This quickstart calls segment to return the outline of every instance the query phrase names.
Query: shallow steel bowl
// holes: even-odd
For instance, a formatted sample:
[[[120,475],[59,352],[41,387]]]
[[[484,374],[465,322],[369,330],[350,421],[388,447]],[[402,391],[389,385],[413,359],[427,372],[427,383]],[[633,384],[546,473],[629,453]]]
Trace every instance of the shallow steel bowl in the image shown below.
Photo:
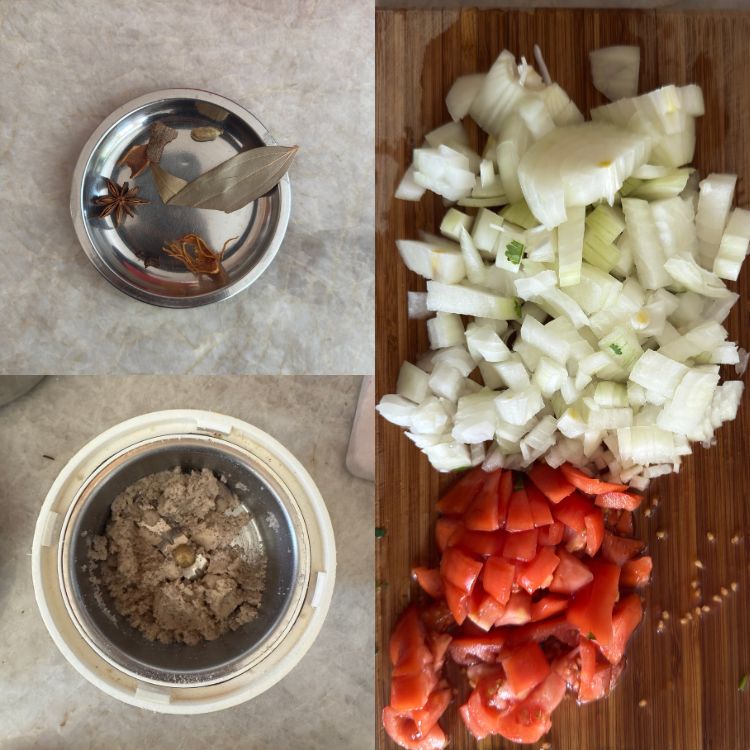
[[[288,173],[267,195],[230,214],[215,210],[163,205],[149,168],[133,180],[129,167],[116,165],[132,145],[148,142],[150,124],[160,120],[178,131],[178,137],[166,146],[159,166],[189,182],[243,150],[277,143],[255,116],[236,103],[216,94],[192,89],[173,89],[154,92],[128,102],[105,119],[88,140],[79,157],[72,180],[71,213],[78,238],[92,264],[116,288],[141,301],[165,307],[182,308],[208,304],[229,297],[250,286],[270,264],[284,239],[290,214],[291,191]],[[227,245],[223,261],[224,277],[196,276],[179,261],[164,254],[161,247],[191,232],[200,235],[213,250],[219,251],[230,238],[237,238]],[[94,205],[94,198],[106,194],[105,178],[139,187],[138,196],[149,200],[149,204],[137,206],[134,217],[127,217],[116,228],[111,217],[99,218],[101,207]],[[210,125],[221,127],[224,132],[213,141],[195,142],[189,133],[193,128]]]

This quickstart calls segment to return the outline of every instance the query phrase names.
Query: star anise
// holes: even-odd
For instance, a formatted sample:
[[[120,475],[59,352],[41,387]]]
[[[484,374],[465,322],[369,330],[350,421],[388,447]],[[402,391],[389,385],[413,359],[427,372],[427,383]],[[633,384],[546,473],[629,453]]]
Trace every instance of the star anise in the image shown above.
[[[115,226],[119,226],[125,215],[134,217],[135,206],[149,203],[148,200],[137,197],[138,187],[129,188],[129,183],[125,182],[121,187],[110,179],[105,178],[108,194],[94,199],[94,205],[104,206],[99,215],[100,219],[112,214]]]

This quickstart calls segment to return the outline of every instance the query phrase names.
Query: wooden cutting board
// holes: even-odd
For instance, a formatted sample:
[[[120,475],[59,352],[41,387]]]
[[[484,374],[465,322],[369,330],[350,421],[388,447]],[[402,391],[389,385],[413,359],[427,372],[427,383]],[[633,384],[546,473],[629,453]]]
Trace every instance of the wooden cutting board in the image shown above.
[[[422,280],[402,266],[393,241],[399,237],[415,238],[418,227],[436,232],[443,212],[441,201],[430,194],[417,204],[393,200],[394,189],[425,133],[448,119],[443,98],[457,75],[486,70],[504,47],[533,61],[533,43],[541,45],[551,74],[585,111],[605,100],[592,87],[587,51],[612,44],[638,44],[642,50],[640,91],[665,84],[698,82],[703,88],[708,113],[699,122],[695,163],[701,172],[738,172],[738,205],[750,206],[750,14],[722,12],[586,11],[582,10],[486,11],[380,11],[376,18],[377,259],[377,396],[394,391],[399,364],[427,348],[425,324],[407,319],[406,291],[424,289]],[[654,560],[654,580],[645,597],[646,619],[631,643],[626,672],[610,698],[581,708],[568,698],[553,715],[552,748],[624,750],[744,749],[750,747],[750,689],[738,692],[739,681],[750,669],[750,453],[749,449],[750,399],[746,396],[737,421],[719,430],[717,445],[708,450],[698,447],[679,475],[654,481],[650,495],[656,506],[650,518],[639,517],[637,528]],[[377,542],[378,715],[388,696],[387,638],[398,614],[416,592],[408,577],[412,564],[434,562],[433,526],[435,501],[448,479],[439,476],[398,428],[377,419],[377,525],[386,531]],[[738,287],[742,297],[727,320],[731,338],[750,349],[749,302],[750,270],[745,267]],[[454,703],[443,721],[455,750],[476,747],[458,719]],[[704,603],[710,611],[682,625],[679,618]],[[481,748],[513,747],[497,738],[480,743]],[[661,634],[656,631],[662,611],[670,615]],[[395,747],[379,728],[380,748]],[[721,598],[720,590],[735,581],[738,589]]]

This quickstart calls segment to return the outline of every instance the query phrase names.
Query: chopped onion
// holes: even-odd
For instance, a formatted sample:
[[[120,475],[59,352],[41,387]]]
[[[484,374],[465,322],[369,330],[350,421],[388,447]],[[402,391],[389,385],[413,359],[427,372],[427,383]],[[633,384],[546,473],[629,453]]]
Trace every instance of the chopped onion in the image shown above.
[[[454,82],[446,97],[446,105],[451,118],[456,121],[463,119],[468,113],[472,102],[476,97],[481,87],[486,74],[470,74],[457,78]]]
[[[699,244],[699,257],[702,264],[705,268],[712,268],[730,212],[737,178],[736,175],[722,174],[711,174],[701,182],[696,217],[696,227]]]
[[[632,97],[637,94],[640,59],[640,48],[633,46],[613,46],[605,48],[594,50],[589,53],[594,87],[612,101],[627,97]]]

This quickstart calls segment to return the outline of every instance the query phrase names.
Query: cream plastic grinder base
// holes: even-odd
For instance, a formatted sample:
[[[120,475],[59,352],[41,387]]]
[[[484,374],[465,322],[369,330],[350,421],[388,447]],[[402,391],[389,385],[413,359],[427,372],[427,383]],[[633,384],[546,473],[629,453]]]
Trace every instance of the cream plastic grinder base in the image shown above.
[[[317,637],[328,611],[334,586],[336,564],[333,531],[323,499],[309,474],[287,449],[270,436],[245,422],[215,413],[190,410],[172,410],[143,415],[114,426],[91,441],[72,458],[57,477],[46,498],[37,521],[32,550],[32,571],[36,599],[45,625],[61,653],[83,677],[109,695],[131,705],[163,713],[200,714],[224,709],[247,701],[271,687],[297,665]],[[72,549],[85,506],[115,473],[144,456],[151,457],[167,448],[167,455],[178,455],[183,446],[238,462],[274,495],[288,520],[294,551],[293,581],[284,589],[288,602],[258,644],[251,643],[237,658],[226,660],[214,669],[181,669],[179,651],[172,668],[148,669],[139,658],[129,659],[124,645],[142,638],[137,632],[118,634],[119,645],[86,616],[84,605],[70,572]],[[242,483],[232,486],[231,476],[228,485],[241,496],[248,488]],[[243,640],[236,632],[231,637],[234,647]],[[190,663],[190,646],[183,647]]]

